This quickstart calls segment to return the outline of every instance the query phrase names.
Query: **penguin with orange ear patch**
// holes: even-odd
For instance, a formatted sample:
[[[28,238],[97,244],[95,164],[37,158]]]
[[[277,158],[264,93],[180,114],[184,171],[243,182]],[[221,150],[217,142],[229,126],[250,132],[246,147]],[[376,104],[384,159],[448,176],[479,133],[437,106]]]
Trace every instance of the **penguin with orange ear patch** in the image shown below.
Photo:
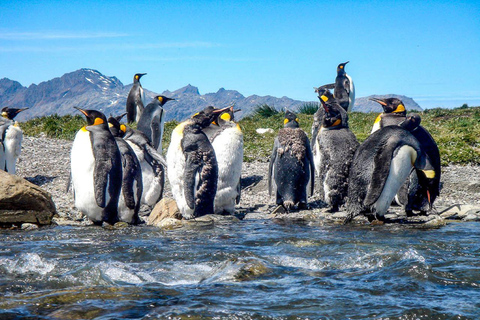
[[[378,130],[384,127],[392,125],[399,125],[405,120],[406,116],[406,111],[405,107],[403,103],[400,99],[394,98],[378,99],[380,98],[370,98],[371,101],[374,101],[380,104],[384,110],[384,112],[378,115],[376,119],[373,127],[371,133],[373,133]]]
[[[122,183],[122,171],[121,156],[114,137],[110,131],[105,115],[99,111],[76,108],[86,117],[87,125],[78,131],[73,142],[71,153],[71,176],[74,194],[75,204],[76,208],[83,213],[92,221],[97,224],[101,224],[104,221],[110,223],[114,223],[118,221],[118,204]]]

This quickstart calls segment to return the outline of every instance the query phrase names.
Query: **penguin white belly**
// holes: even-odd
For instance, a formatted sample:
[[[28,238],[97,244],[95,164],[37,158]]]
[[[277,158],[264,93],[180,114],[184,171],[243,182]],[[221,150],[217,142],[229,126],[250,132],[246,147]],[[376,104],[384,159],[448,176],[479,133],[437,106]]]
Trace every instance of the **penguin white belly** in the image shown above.
[[[315,151],[313,155],[314,161],[314,165],[317,177],[320,177],[320,171],[322,159],[322,153],[321,153],[319,141],[317,139],[314,150],[316,150]]]
[[[410,146],[402,146],[398,151],[394,158],[392,159],[388,176],[381,194],[377,201],[373,205],[377,216],[383,216],[387,211],[395,196],[406,179],[409,175],[412,167],[412,159],[415,159],[416,155],[416,151]]]
[[[139,104],[136,104],[136,117],[135,121],[138,123],[139,120],[143,111]],[[143,87],[139,86],[139,94],[142,105],[145,106],[145,99]]]
[[[355,87],[353,81],[349,75],[347,73],[346,76],[349,80],[350,85],[349,100],[348,112],[351,112],[353,108],[355,101]]]
[[[157,202],[160,196],[161,188],[161,184],[160,177],[156,176],[156,175],[153,169],[150,165],[145,159],[144,151],[140,147],[134,143],[126,139],[127,142],[132,148],[137,157],[140,164],[142,175],[143,191],[141,201],[141,203],[153,207]]]
[[[119,221],[125,222],[130,224],[133,223],[133,218],[135,211],[135,209],[131,209],[127,207],[125,203],[125,199],[123,194],[123,190],[121,190],[120,196],[118,204],[118,215]],[[136,201],[138,201],[137,191],[137,182],[135,181],[133,185],[134,195],[135,202]]]
[[[93,153],[89,132],[83,129],[82,129],[77,133],[73,143],[71,153],[71,168],[72,180],[75,202],[75,207],[80,211],[88,216],[91,221],[98,222],[103,221],[103,208],[101,208],[96,204],[94,185],[94,177],[95,159]],[[108,203],[110,197],[108,192],[106,192],[106,203]]]
[[[21,153],[21,145],[23,138],[23,132],[20,127],[14,125],[10,125],[6,131],[4,140],[5,154],[5,165],[6,171],[12,174],[16,174],[16,162]]]
[[[171,140],[167,153],[167,164],[168,170],[167,170],[169,182],[170,182],[172,194],[180,211],[184,217],[188,217],[193,216],[194,209],[189,208],[185,199],[184,186],[184,175],[186,163],[186,159],[181,146],[181,141],[183,137],[183,130],[186,123],[184,122],[177,126],[172,133]]]
[[[224,130],[212,143],[216,155],[218,166],[218,178],[217,191],[214,204],[215,210],[214,208],[215,213],[221,213],[224,211],[233,214],[235,210],[235,202],[238,195],[237,186],[240,180],[243,160],[243,134],[240,129],[236,127],[232,127]]]

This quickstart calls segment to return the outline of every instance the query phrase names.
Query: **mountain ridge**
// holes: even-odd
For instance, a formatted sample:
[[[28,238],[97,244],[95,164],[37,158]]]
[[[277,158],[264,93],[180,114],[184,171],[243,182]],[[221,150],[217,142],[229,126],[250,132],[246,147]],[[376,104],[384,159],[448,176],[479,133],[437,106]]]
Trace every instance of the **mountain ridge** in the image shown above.
[[[17,81],[6,78],[0,79],[0,107],[27,107],[31,109],[18,115],[18,121],[28,120],[32,118],[54,114],[64,115],[76,113],[75,106],[102,111],[107,115],[117,115],[124,112],[127,97],[132,84],[125,85],[116,77],[106,76],[94,69],[83,68],[46,81],[25,87]],[[255,107],[260,104],[267,104],[277,108],[295,110],[303,104],[310,101],[295,100],[286,96],[280,97],[252,95],[246,97],[238,91],[220,87],[217,92],[201,94],[198,87],[189,84],[174,91],[166,90],[160,94],[176,99],[164,105],[166,112],[166,120],[182,120],[210,105],[221,107],[233,104],[242,110],[236,115],[240,118],[252,112]],[[368,100],[369,97],[357,98],[353,111],[368,112],[381,112],[382,110],[379,104]],[[422,110],[420,106],[411,98],[399,95],[376,95],[373,97],[381,97],[394,96],[403,100],[408,110]],[[147,104],[158,94],[144,87],[145,96]]]

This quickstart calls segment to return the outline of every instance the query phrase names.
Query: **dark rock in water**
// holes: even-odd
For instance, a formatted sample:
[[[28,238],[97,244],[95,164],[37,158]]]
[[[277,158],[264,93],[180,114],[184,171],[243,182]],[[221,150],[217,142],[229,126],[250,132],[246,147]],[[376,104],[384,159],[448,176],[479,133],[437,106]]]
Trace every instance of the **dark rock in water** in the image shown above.
[[[51,224],[52,219],[56,212],[56,208],[54,203],[50,194],[39,187],[19,177],[0,170],[0,224],[10,224],[31,223],[43,225]]]

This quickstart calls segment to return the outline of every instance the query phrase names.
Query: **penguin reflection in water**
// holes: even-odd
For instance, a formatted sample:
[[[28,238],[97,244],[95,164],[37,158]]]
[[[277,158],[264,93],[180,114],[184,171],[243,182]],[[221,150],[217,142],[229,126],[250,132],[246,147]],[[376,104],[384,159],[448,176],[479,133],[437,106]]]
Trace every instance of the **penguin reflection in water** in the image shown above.
[[[217,189],[218,170],[218,166],[214,150],[210,142],[203,129],[210,125],[216,115],[226,110],[209,108],[196,114],[189,119],[181,123],[173,130],[169,147],[167,153],[168,176],[171,186],[173,196],[184,219],[190,219],[204,215],[214,213],[214,201]]]
[[[385,220],[384,216],[394,198],[409,175],[412,167],[416,170],[420,184],[425,186],[427,194],[433,191],[431,182],[435,177],[435,170],[428,156],[416,138],[407,130],[399,126],[388,126],[370,135],[360,146],[356,152],[350,169],[347,205],[347,217],[345,222],[351,221],[354,217],[363,213],[371,221],[375,219]]]
[[[310,193],[313,194],[314,186],[314,166],[313,157],[308,137],[303,130],[299,128],[298,120],[295,114],[287,110],[285,114],[284,124],[284,128],[280,129],[274,143],[273,151],[270,159],[268,177],[268,184],[269,194],[272,195],[272,191],[276,189],[276,204],[283,206],[285,210],[291,211],[297,203],[299,209],[307,209],[307,188],[310,183]]]
[[[114,137],[110,131],[104,114],[95,110],[86,110],[75,108],[85,115],[87,121],[87,125],[79,130],[76,135],[71,150],[71,175],[75,202],[75,206],[78,210],[87,215],[90,220],[97,224],[101,224],[104,220],[109,223],[114,223],[118,221],[118,213],[117,209],[122,183],[122,169],[121,156]]]
[[[21,152],[21,145],[23,138],[23,132],[16,121],[14,119],[19,113],[30,108],[24,108],[20,109],[14,108],[4,107],[1,111],[2,118],[0,118],[0,169],[12,174],[16,174],[16,162]]]

